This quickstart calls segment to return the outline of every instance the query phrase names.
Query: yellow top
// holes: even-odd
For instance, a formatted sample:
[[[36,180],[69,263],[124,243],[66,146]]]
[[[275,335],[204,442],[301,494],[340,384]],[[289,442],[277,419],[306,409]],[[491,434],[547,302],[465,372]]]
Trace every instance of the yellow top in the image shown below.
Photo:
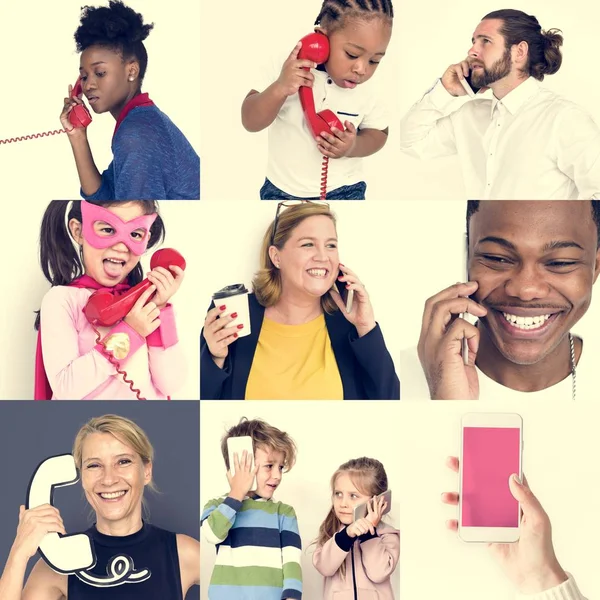
[[[265,318],[262,325],[246,388],[245,400],[302,400],[321,399],[328,400],[343,399],[343,386],[326,326],[324,314],[303,325],[284,325]]]

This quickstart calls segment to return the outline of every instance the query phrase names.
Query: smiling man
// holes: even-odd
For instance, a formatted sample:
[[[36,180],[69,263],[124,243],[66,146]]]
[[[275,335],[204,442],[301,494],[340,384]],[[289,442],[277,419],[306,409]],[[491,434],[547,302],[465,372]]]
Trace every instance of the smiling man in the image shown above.
[[[452,285],[426,301],[417,357],[415,352],[404,352],[401,361],[401,379],[403,386],[403,399],[488,399],[535,398],[568,400],[587,396],[586,389],[595,383],[594,372],[600,354],[591,335],[585,342],[570,331],[590,307],[593,286],[600,271],[600,201],[511,202],[507,201],[484,202],[470,201],[467,208],[468,282]],[[475,326],[463,316],[465,312],[479,319]],[[463,354],[463,347],[468,348],[468,365]]]
[[[589,115],[575,104],[540,85],[545,76],[557,73],[562,63],[561,48],[564,37],[555,29],[544,31],[535,17],[516,10],[504,9],[487,14],[472,33],[472,45],[465,60],[449,66],[441,78],[408,112],[401,123],[401,147],[404,152],[418,159],[430,159],[458,154],[468,198],[486,199],[581,199],[600,198],[600,129]],[[467,90],[471,90],[472,100],[464,103]]]

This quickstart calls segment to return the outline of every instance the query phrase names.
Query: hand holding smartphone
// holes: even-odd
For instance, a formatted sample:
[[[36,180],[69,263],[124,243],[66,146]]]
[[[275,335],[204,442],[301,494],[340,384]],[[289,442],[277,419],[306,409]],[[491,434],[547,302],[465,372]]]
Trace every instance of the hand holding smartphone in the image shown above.
[[[247,463],[249,461],[250,473],[253,473],[255,469],[254,460],[254,452],[253,441],[251,436],[230,437],[227,441],[229,464],[229,480],[232,487],[232,492],[243,497],[251,490],[256,488],[256,478],[255,473],[252,478],[245,482],[241,481],[238,489],[234,490],[234,479],[237,473],[236,464],[236,455],[241,470],[245,472]],[[243,460],[244,452],[246,453],[247,462]]]
[[[385,509],[383,510],[382,515],[383,516],[389,513],[391,509],[391,503],[392,493],[390,489],[375,497],[375,504],[379,503],[382,498],[386,505]],[[368,503],[372,501],[370,499],[368,502],[362,503],[355,506],[353,510],[353,520],[358,522],[358,520],[366,517],[368,512]]]
[[[339,293],[345,306],[346,313],[350,313],[352,311],[354,292],[354,290],[348,290],[345,283],[339,281],[337,277],[334,285]],[[338,277],[344,276],[343,271],[339,270]]]
[[[470,97],[475,97],[478,92],[483,88],[477,87],[472,81],[472,70],[464,79],[460,79],[460,83],[466,92]]]
[[[509,477],[515,473],[522,479],[522,438],[523,424],[520,415],[513,413],[469,413],[463,417],[461,425],[461,446],[459,478],[460,482],[458,532],[461,539],[466,542],[499,543],[510,543],[519,541],[520,531],[520,504],[513,496],[509,487]]]

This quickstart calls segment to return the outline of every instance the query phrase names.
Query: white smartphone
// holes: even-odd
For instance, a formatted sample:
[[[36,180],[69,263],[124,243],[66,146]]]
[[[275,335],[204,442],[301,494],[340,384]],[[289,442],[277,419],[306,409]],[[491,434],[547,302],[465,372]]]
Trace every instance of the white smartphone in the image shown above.
[[[509,487],[509,478],[514,472],[522,479],[523,422],[520,415],[513,413],[470,413],[463,416],[461,424],[461,444],[459,478],[460,482],[459,499],[459,536],[464,542],[507,543],[518,542],[520,533],[520,506],[517,500],[513,497]]]
[[[252,457],[252,466],[254,466],[254,454],[253,441],[251,436],[240,436],[236,437],[230,437],[227,441],[229,464],[232,475],[235,475],[235,465],[234,454],[238,454],[238,459],[241,463],[244,450]],[[256,478],[255,476],[251,489],[256,489]]]
[[[368,513],[367,506],[366,502],[355,506],[353,510],[353,517],[354,521],[361,519],[366,517]],[[391,511],[391,502],[392,494],[391,490],[387,490],[381,494],[376,497],[378,502],[383,496],[387,505],[383,512],[383,516]]]

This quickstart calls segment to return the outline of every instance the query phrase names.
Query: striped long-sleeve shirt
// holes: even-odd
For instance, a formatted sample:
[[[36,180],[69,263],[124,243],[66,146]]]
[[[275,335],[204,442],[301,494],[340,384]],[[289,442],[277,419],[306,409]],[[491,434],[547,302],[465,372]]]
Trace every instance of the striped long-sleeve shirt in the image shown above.
[[[209,588],[209,600],[298,600],[302,599],[301,542],[296,514],[292,507],[283,503],[259,498],[246,498],[241,502],[230,497],[211,500],[205,507],[201,518],[203,536],[209,542],[217,545],[217,557]]]

